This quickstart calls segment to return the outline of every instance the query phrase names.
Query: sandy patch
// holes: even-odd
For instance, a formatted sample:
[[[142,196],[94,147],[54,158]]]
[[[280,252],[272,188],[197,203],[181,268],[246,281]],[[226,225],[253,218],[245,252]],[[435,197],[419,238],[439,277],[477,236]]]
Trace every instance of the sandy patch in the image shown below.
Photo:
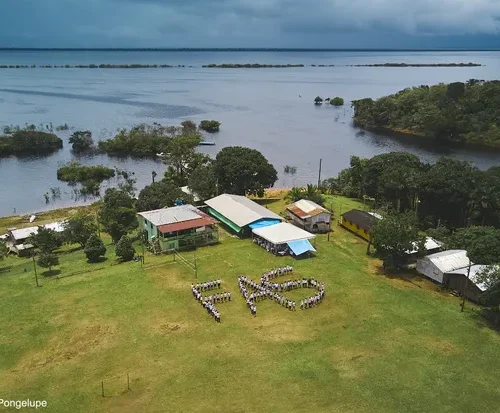
[[[44,367],[51,364],[67,362],[94,351],[110,347],[113,341],[112,339],[117,330],[115,326],[104,324],[79,325],[67,339],[59,335],[55,336],[38,352],[28,354],[19,361],[17,368],[12,372],[30,370]]]

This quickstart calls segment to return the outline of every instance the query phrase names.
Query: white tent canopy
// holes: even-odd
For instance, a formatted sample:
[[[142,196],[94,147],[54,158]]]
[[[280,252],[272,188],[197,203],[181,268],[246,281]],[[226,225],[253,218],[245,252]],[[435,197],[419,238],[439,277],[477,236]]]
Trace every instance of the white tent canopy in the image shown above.
[[[271,243],[276,245],[283,244],[293,241],[303,240],[307,240],[315,238],[315,235],[308,232],[288,223],[281,223],[265,227],[253,229],[252,232],[256,235],[266,240]]]

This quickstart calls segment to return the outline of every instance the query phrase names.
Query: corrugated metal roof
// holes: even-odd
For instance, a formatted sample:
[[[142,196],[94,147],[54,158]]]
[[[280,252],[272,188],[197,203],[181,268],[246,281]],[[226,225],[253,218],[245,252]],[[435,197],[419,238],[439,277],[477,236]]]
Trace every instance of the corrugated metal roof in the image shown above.
[[[38,232],[38,226],[29,227],[25,228],[11,230],[10,233],[13,239],[17,241],[25,239]],[[59,233],[64,230],[64,221],[60,222],[56,222],[43,225],[42,226],[46,228],[51,229]]]
[[[433,250],[439,248],[444,244],[430,237],[426,237],[425,246],[425,250],[428,251]],[[406,253],[411,254],[417,253],[418,251],[418,246],[416,242],[414,242],[413,245],[414,249],[410,251],[406,251]]]
[[[195,207],[191,205],[187,204],[168,208],[164,208],[156,210],[141,212],[137,214],[142,216],[156,226],[164,225],[191,220],[198,219],[202,216],[200,211]]]
[[[469,260],[467,256],[467,251],[463,250],[448,250],[441,252],[437,253],[426,256],[425,258],[429,260],[443,273],[448,273],[455,270],[469,266]]]
[[[267,227],[259,228],[252,230],[253,233],[265,239],[273,244],[283,244],[292,241],[316,238],[315,235],[310,233],[295,226],[291,224],[284,222]]]
[[[470,269],[470,273],[469,278],[482,292],[486,291],[487,289],[486,285],[477,281],[477,277],[479,273],[489,266],[483,265],[472,265]],[[467,265],[467,267],[462,268],[447,272],[448,274],[459,275],[463,275],[467,276],[469,270]]]
[[[191,220],[180,222],[174,223],[158,226],[158,230],[163,233],[170,233],[189,229],[198,228],[216,223],[217,221],[211,218],[200,218],[198,219]]]
[[[206,201],[206,204],[219,213],[240,227],[243,227],[251,223],[264,218],[283,220],[283,218],[273,212],[251,200],[243,196],[227,194],[223,194],[221,195]]]
[[[312,201],[303,199],[298,201],[287,207],[287,209],[296,215],[301,218],[307,218],[318,215],[322,213],[326,213],[331,214],[328,210]]]

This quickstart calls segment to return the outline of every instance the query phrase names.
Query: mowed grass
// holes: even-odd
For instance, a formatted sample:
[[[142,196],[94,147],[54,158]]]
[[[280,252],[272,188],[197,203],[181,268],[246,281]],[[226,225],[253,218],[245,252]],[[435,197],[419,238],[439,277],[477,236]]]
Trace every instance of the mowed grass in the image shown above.
[[[498,412],[500,397],[500,337],[483,323],[473,311],[460,312],[459,301],[427,281],[416,278],[388,278],[380,273],[378,261],[365,256],[366,243],[336,226],[328,242],[325,234],[317,238],[318,253],[315,258],[302,260],[275,257],[247,240],[240,240],[222,231],[220,245],[197,249],[198,282],[218,278],[223,280],[223,290],[232,290],[233,302],[218,305],[222,318],[222,324],[215,323],[191,296],[190,284],[196,281],[193,271],[170,256],[147,256],[144,269],[138,262],[115,264],[112,245],[106,263],[87,265],[82,251],[61,254],[61,278],[41,276],[42,288],[35,288],[31,261],[11,258],[0,264],[8,270],[0,271],[0,397],[6,399],[46,399],[51,412],[162,412],[170,411],[293,412]],[[295,266],[294,274],[281,278],[313,277],[326,283],[326,300],[314,309],[291,312],[270,301],[259,302],[257,317],[252,317],[238,291],[236,278],[241,273],[257,280],[265,270],[287,264]],[[297,300],[312,294],[312,290],[297,290],[292,295]],[[191,252],[182,255],[191,262],[195,255]],[[268,207],[279,210],[283,206],[277,202]],[[106,397],[100,396],[103,379]],[[127,372],[130,376],[130,391],[127,390]]]

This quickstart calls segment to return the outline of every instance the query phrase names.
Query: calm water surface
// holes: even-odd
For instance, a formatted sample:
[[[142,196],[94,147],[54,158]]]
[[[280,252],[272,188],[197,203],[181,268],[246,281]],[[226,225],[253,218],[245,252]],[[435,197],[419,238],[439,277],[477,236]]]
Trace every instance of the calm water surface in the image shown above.
[[[66,123],[78,129],[91,129],[95,139],[109,138],[118,128],[129,127],[139,122],[177,124],[184,119],[216,119],[222,122],[221,132],[208,138],[217,142],[217,146],[202,149],[214,155],[224,146],[243,145],[260,150],[281,173],[285,164],[297,166],[297,175],[293,179],[282,174],[275,186],[289,186],[317,181],[319,158],[323,159],[323,178],[335,175],[348,165],[351,154],[368,157],[390,151],[410,151],[430,162],[443,154],[471,161],[483,169],[500,162],[499,152],[429,147],[409,140],[398,140],[369,133],[362,134],[352,126],[350,104],[338,109],[327,105],[316,107],[312,101],[317,94],[325,97],[342,96],[347,101],[367,97],[375,98],[415,85],[467,80],[471,78],[496,79],[500,70],[500,52],[153,52],[0,52],[0,64],[98,64],[103,63],[182,64],[193,67],[163,69],[0,69],[0,125],[51,122],[55,125]],[[69,150],[68,132],[60,132],[65,144],[64,149],[49,157],[20,159],[16,158],[0,159],[0,215],[33,212],[56,207],[75,205],[67,185],[56,180],[56,170],[60,165],[75,158]],[[98,156],[79,160],[86,164],[104,164],[134,171],[140,188],[149,183],[153,169],[161,175],[166,168],[159,162]],[[224,63],[271,63],[334,64],[339,66],[326,68],[256,69],[202,69],[201,64]],[[386,62],[428,63],[451,62],[477,62],[485,66],[465,68],[390,68],[348,67],[340,65],[380,63]],[[62,199],[46,204],[43,194],[52,187],[60,187],[63,193]]]

